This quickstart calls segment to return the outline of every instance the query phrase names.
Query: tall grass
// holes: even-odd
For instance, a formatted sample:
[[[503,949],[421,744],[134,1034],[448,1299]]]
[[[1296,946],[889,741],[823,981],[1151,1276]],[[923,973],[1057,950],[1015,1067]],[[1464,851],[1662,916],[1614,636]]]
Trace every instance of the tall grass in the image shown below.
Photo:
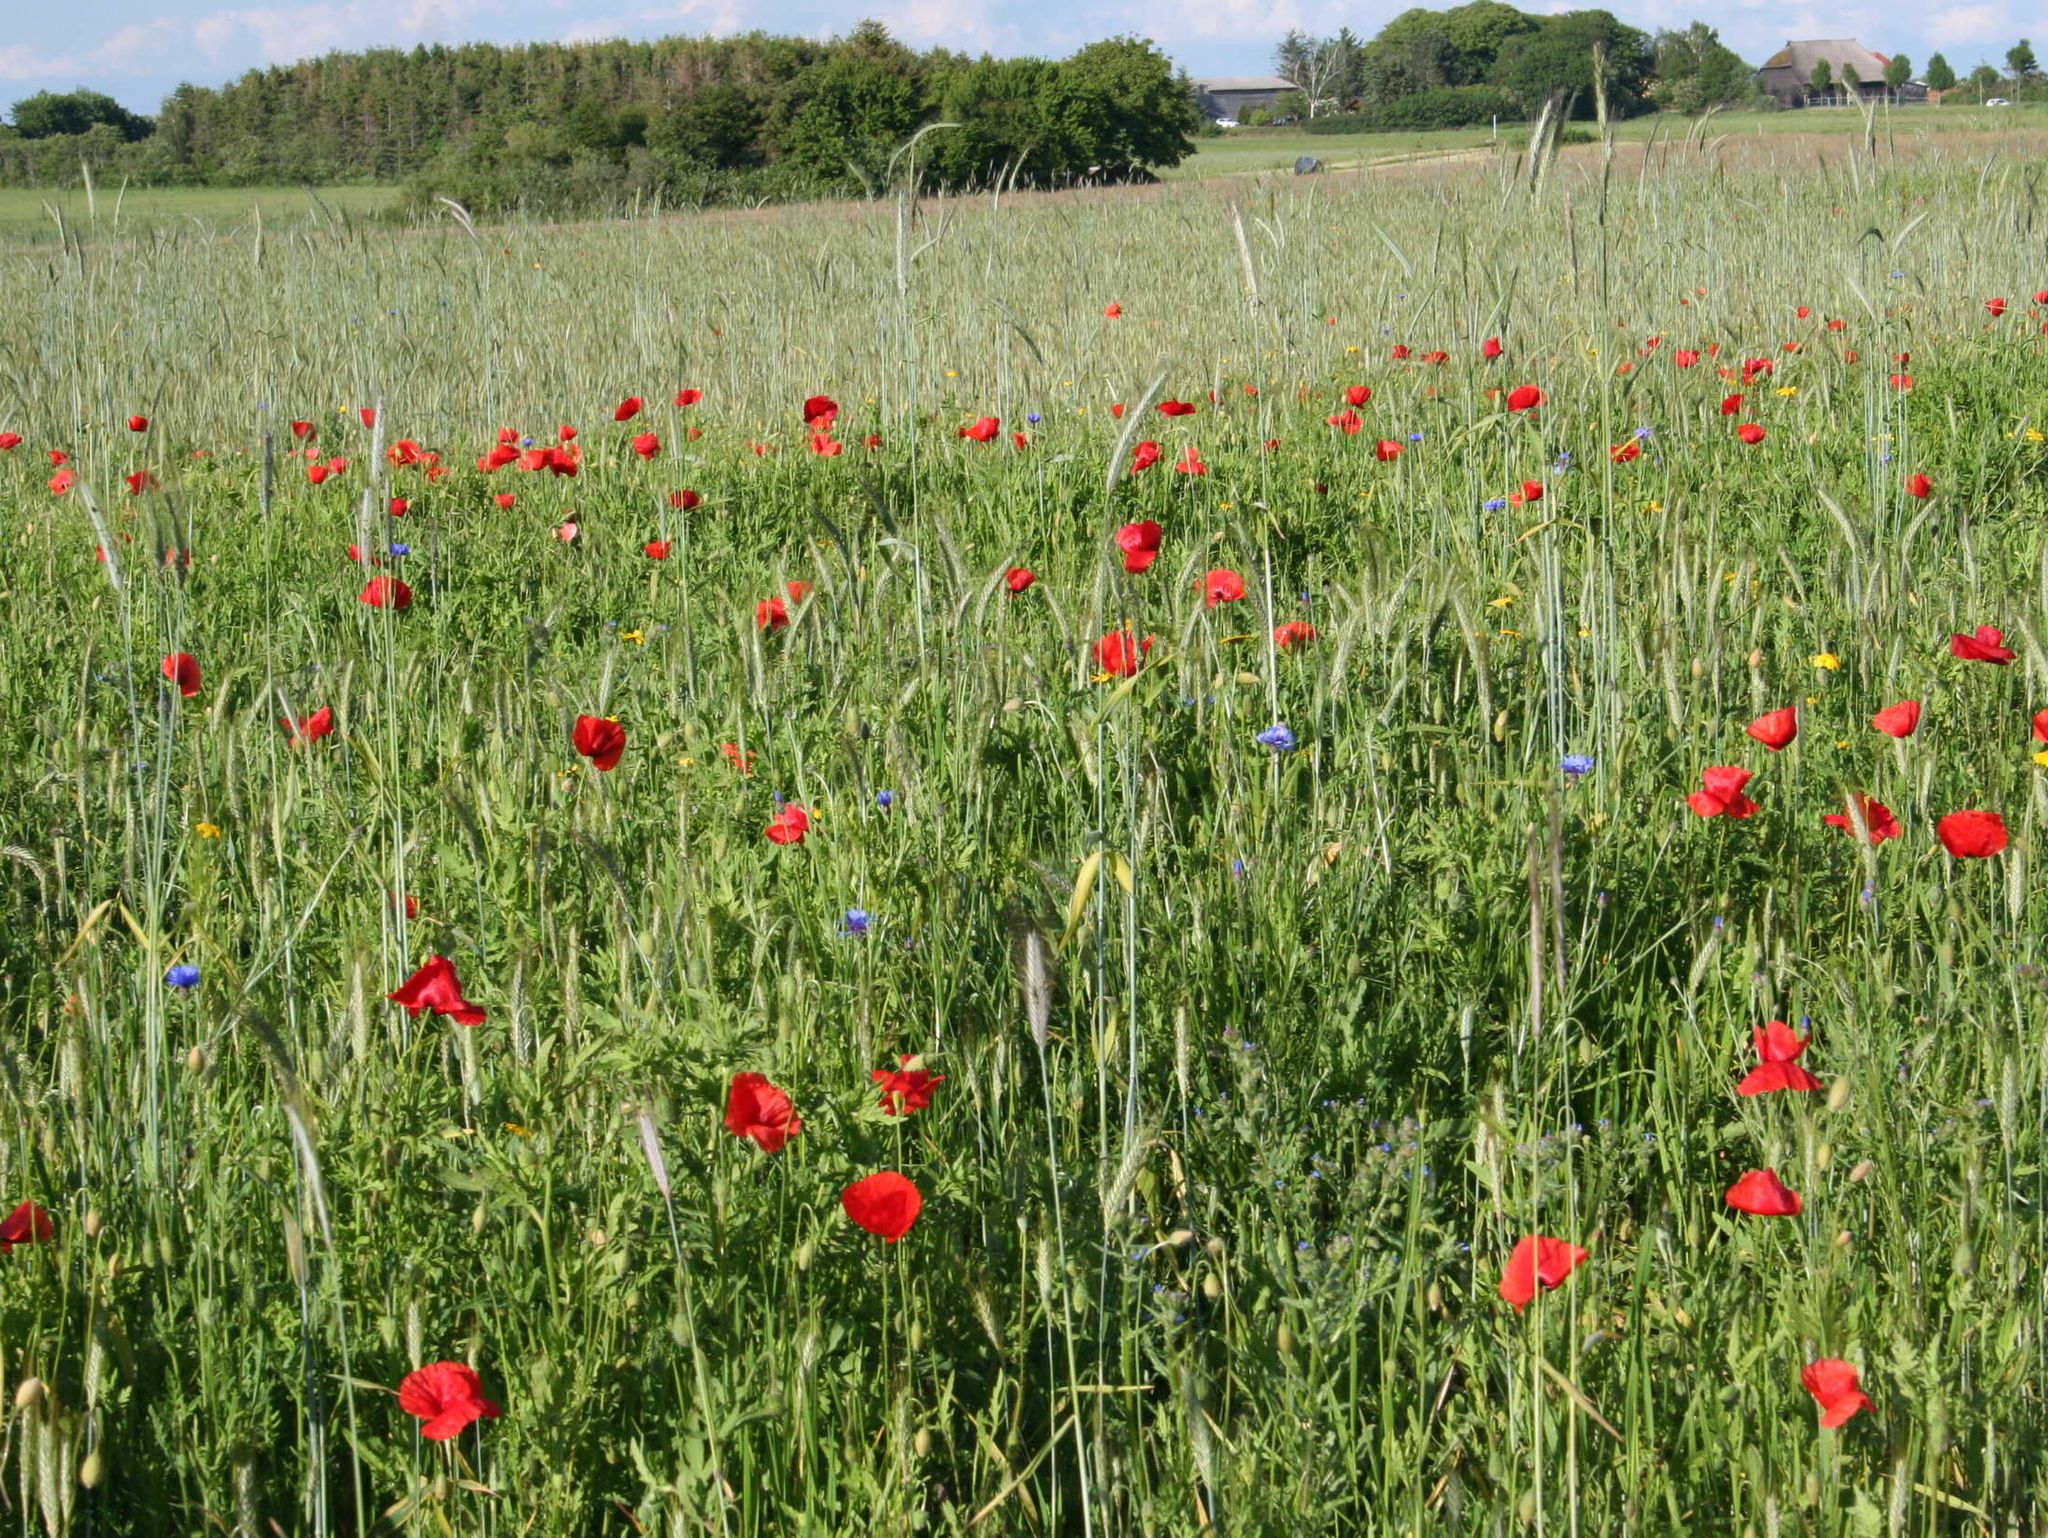
[[[374,230],[268,219],[265,233],[1,253],[0,425],[30,439],[0,462],[0,802],[6,818],[0,1197],[45,1203],[57,1237],[0,1259],[11,1521],[22,1531],[437,1532],[2030,1532],[2041,1518],[2043,1411],[2041,784],[2027,722],[2048,691],[2036,189],[1996,141],[1952,137],[1906,156],[1771,168],[1728,147],[1668,145],[1599,201],[1597,165],[1565,154],[1536,200],[1507,160],[1400,181],[1196,189],[919,209],[901,287],[892,206],[580,227]],[[507,1411],[443,1447],[421,1441],[391,1390],[433,1359],[470,1360]],[[1825,1096],[1735,1099],[1754,1024],[1810,1018]],[[806,1127],[774,1158],[723,1131],[725,1084],[743,1069],[789,1088]],[[841,1216],[841,1186],[879,1167],[910,1173],[927,1195],[917,1228],[886,1248]],[[1570,1236],[1592,1261],[1518,1317],[1494,1289],[1523,1233]],[[381,998],[431,953],[453,957],[486,1025],[411,1020]],[[474,472],[502,424],[548,441],[579,426],[580,477]],[[1819,1354],[1856,1360],[1876,1411],[1822,1434],[1798,1370]],[[1995,862],[1950,861],[1932,824],[1963,805],[2003,810],[2016,839]],[[1756,766],[1756,819],[1700,821],[1681,801],[1711,763]],[[1720,1201],[1736,1173],[1769,1164],[1806,1197],[1797,1220],[1739,1219]],[[947,1077],[928,1111],[885,1118],[868,1075],[910,1052]],[[1906,837],[1863,852],[1819,819],[1858,788],[1894,808]],[[368,609],[346,546],[396,542],[412,609]],[[596,774],[569,747],[578,713],[616,715],[632,738],[618,770]],[[1155,644],[1136,679],[1097,682],[1093,640],[1124,621]],[[2006,669],[1949,660],[1949,633],[2001,624],[2021,655]],[[810,454],[797,407],[818,390],[840,399],[842,457]],[[1108,535],[1142,517],[1167,529],[1158,565],[1125,574]],[[1800,740],[1773,757],[1741,726],[1795,702]],[[1903,696],[1927,704],[1919,735],[1895,744],[1866,721]],[[814,813],[802,847],[763,840],[777,794]],[[183,649],[207,671],[197,699],[164,688],[156,659]],[[446,454],[445,482],[381,460],[400,437]],[[1731,420],[1717,366],[1774,359]],[[1216,565],[1244,573],[1248,598],[1205,610],[1197,580]],[[755,603],[811,582],[787,632],[761,633]],[[310,486],[292,419],[350,468]],[[278,723],[326,705],[336,734],[294,749]],[[1325,425],[1352,382],[1374,387],[1357,437]],[[69,451],[85,487],[50,496],[48,448]],[[1550,404],[1513,416],[1489,392],[1528,381]],[[1119,478],[1133,436],[1163,443],[1159,466]],[[986,448],[954,431],[983,412],[1004,420]]]

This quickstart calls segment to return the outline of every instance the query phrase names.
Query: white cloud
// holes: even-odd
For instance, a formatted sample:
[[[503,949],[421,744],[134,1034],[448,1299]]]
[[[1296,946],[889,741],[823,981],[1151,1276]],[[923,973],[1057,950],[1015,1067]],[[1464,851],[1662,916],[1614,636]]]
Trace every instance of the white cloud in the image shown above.
[[[1936,47],[1948,47],[1976,43],[1989,43],[2016,38],[2018,29],[2010,19],[2005,4],[1952,5],[1927,16],[1923,31],[1928,41]]]
[[[0,80],[15,81],[36,81],[68,74],[78,69],[77,61],[67,56],[43,56],[24,43],[0,45]]]
[[[739,0],[681,0],[677,3],[580,20],[563,32],[559,39],[566,43],[586,42],[653,33],[662,35],[681,34],[720,37],[736,35],[749,24]]]

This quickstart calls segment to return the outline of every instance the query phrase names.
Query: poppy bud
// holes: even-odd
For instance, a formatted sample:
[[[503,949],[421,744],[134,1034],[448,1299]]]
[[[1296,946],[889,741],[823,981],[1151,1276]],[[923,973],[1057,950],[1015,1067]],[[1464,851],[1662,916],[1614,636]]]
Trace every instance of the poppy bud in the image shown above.
[[[31,1376],[24,1379],[15,1392],[13,1403],[16,1410],[25,1410],[41,1404],[46,1396],[46,1386],[40,1378]]]
[[[83,1221],[83,1231],[88,1239],[96,1239],[102,1230],[102,1220],[100,1214],[95,1210],[87,1213]]]
[[[1866,1159],[1861,1161],[1851,1170],[1849,1178],[1852,1183],[1862,1183],[1875,1169],[1874,1160]]]
[[[1850,1081],[1844,1077],[1836,1080],[1829,1093],[1827,1104],[1827,1109],[1832,1112],[1837,1112],[1845,1108],[1851,1097]]]
[[[1204,1297],[1213,1301],[1220,1298],[1223,1293],[1223,1284],[1221,1278],[1214,1272],[1210,1272],[1204,1279],[1202,1289]]]
[[[1284,1319],[1278,1327],[1275,1334],[1275,1348],[1278,1354],[1284,1357],[1291,1357],[1295,1346],[1295,1339],[1289,1324]]]
[[[86,1457],[80,1467],[78,1478],[81,1486],[88,1490],[96,1489],[104,1479],[105,1465],[102,1449],[96,1446]]]
[[[471,1226],[474,1233],[481,1234],[486,1226],[487,1218],[487,1212],[484,1203],[479,1202],[473,1210],[471,1218]]]
[[[929,1455],[933,1444],[933,1440],[929,1429],[921,1427],[914,1435],[912,1445],[914,1454],[919,1458],[923,1458]]]
[[[197,1073],[205,1067],[205,1057],[201,1047],[194,1045],[189,1051],[185,1059],[188,1070]]]

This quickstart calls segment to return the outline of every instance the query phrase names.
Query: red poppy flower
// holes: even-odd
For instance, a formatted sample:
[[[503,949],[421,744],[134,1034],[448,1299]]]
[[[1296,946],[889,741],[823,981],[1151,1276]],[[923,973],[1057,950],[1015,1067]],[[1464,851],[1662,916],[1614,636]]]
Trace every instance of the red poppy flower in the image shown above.
[[[305,420],[292,420],[289,425],[292,435],[296,438],[303,440],[311,440],[317,436],[317,430],[313,422]]]
[[[1744,404],[1745,398],[1742,394],[1736,393],[1725,396],[1720,405],[1720,414],[1724,416],[1733,416],[1740,412]]]
[[[510,510],[516,505],[516,496],[513,492],[499,493],[494,499],[495,504],[502,510]]]
[[[1874,729],[1898,739],[1910,738],[1918,728],[1921,712],[1920,702],[1914,700],[1905,700],[1884,708],[1873,717],[1871,723]]]
[[[1542,482],[1534,480],[1524,480],[1517,491],[1520,501],[1517,505],[1524,505],[1542,501],[1546,492]]]
[[[1390,358],[1394,361],[1407,361],[1411,356],[1411,350],[1406,344],[1395,344],[1390,351]]]
[[[701,498],[694,490],[685,489],[673,491],[668,495],[671,507],[685,511],[692,510],[701,504]]]
[[[1928,499],[1934,490],[1932,479],[1925,474],[1916,472],[1908,477],[1905,482],[1905,489],[1908,494],[1918,499]]]
[[[1112,302],[1106,306],[1103,312],[1106,318],[1120,318],[1123,313],[1120,303]]]
[[[1913,390],[1915,383],[1914,376],[1908,373],[1895,373],[1888,376],[1890,386],[1896,390],[1903,392]]]
[[[1771,360],[1763,358],[1746,359],[1742,366],[1742,382],[1746,386],[1752,383],[1758,376],[1769,376],[1774,374],[1774,364]]]
[[[613,420],[617,423],[625,422],[640,414],[644,404],[642,398],[637,396],[629,396],[621,401],[615,408]]]
[[[1176,473],[1200,476],[1207,475],[1209,468],[1201,458],[1199,449],[1191,444],[1186,447],[1180,460],[1172,467]]]
[[[731,1082],[725,1116],[725,1127],[736,1137],[752,1139],[764,1152],[772,1154],[782,1150],[789,1139],[800,1134],[803,1125],[788,1094],[774,1085],[762,1073],[742,1072],[735,1075]]]
[[[190,654],[182,652],[165,656],[161,666],[162,676],[176,685],[182,697],[192,698],[201,692],[202,678],[200,666]]]
[[[1287,650],[1298,644],[1305,644],[1316,639],[1319,633],[1313,625],[1304,621],[1293,621],[1276,626],[1273,632],[1275,644],[1282,650]]]
[[[1154,643],[1154,637],[1148,636],[1138,642],[1127,627],[1106,633],[1095,645],[1095,656],[1099,669],[1113,676],[1129,677],[1137,674]]]
[[[1530,1234],[1517,1243],[1506,1264],[1498,1287],[1499,1295],[1520,1313],[1536,1295],[1538,1288],[1553,1289],[1561,1285],[1576,1268],[1589,1257],[1586,1250],[1561,1239]]]
[[[1970,634],[1953,634],[1951,640],[1951,654],[1958,659],[1980,661],[2003,666],[2014,660],[2016,652],[2003,645],[2002,630],[1992,626],[1979,626]]]
[[[1801,1371],[1801,1383],[1815,1400],[1820,1410],[1819,1426],[1830,1429],[1839,1428],[1861,1411],[1874,1408],[1873,1403],[1861,1389],[1858,1369],[1846,1360],[1827,1358],[1808,1363]]]
[[[617,765],[627,743],[627,734],[622,725],[611,719],[579,714],[573,730],[572,739],[576,751],[591,762],[596,770],[608,772]]]
[[[2048,306],[2048,288],[2035,293],[2032,297],[2034,303],[2038,306]]]
[[[1113,404],[1109,407],[1113,419],[1120,420],[1125,413],[1126,408],[1124,403],[1118,402]]]
[[[306,474],[310,483],[316,486],[324,483],[332,473],[327,465],[323,463],[316,463],[307,467]]]
[[[401,611],[409,607],[414,599],[409,585],[399,578],[381,575],[371,578],[359,595],[359,602],[374,608],[390,608],[395,611]]]
[[[1131,466],[1131,473],[1140,473],[1158,463],[1162,456],[1161,446],[1155,440],[1142,440],[1135,446]]]
[[[152,472],[145,470],[127,474],[124,479],[131,495],[139,495],[146,491],[159,490],[159,482]]]
[[[1944,815],[1937,825],[1938,837],[1949,854],[1956,858],[1988,858],[2001,852],[2009,843],[2008,832],[2000,814],[1981,810],[1963,810]]]
[[[677,407],[684,408],[698,404],[702,398],[702,390],[695,388],[685,388],[678,391],[674,402]]]
[[[898,1172],[891,1170],[879,1172],[847,1186],[842,1193],[842,1206],[848,1217],[860,1227],[890,1243],[899,1241],[916,1222],[923,1204],[922,1194],[911,1180]]]
[[[803,843],[808,831],[809,821],[806,809],[799,805],[787,804],[781,807],[764,830],[765,836],[770,842],[785,846]]]
[[[0,452],[11,452],[15,449],[24,441],[21,434],[10,432],[0,432]]]
[[[1700,353],[1694,349],[1679,349],[1674,352],[1673,357],[1674,365],[1680,368],[1691,368],[1697,366],[1700,360]]]
[[[1737,1093],[1745,1097],[1779,1091],[1818,1091],[1824,1087],[1822,1081],[1796,1062],[1810,1044],[1810,1038],[1801,1036],[1783,1021],[1773,1020],[1765,1026],[1753,1028],[1753,1044],[1759,1058],[1759,1066],[1749,1071],[1737,1086]]]
[[[878,433],[869,433],[863,440],[864,447],[872,451],[882,447],[884,440],[882,435]]]
[[[1758,717],[1746,727],[1747,734],[1773,752],[1779,752],[1797,737],[1797,707],[1786,707]]]
[[[1768,1170],[1753,1170],[1746,1173],[1728,1188],[1724,1198],[1728,1206],[1749,1215],[1770,1217],[1798,1215],[1804,1207],[1798,1194],[1784,1185],[1775,1172]]]
[[[1704,818],[1726,816],[1737,819],[1745,819],[1754,815],[1759,807],[1743,793],[1753,771],[1735,766],[1713,766],[1702,771],[1703,789],[1692,793],[1687,797],[1687,804],[1696,814]]]
[[[1993,318],[2002,317],[2007,307],[2007,302],[2003,297],[1985,300],[1985,308]]]
[[[465,1364],[438,1361],[413,1371],[402,1382],[398,1396],[400,1408],[422,1420],[421,1435],[429,1440],[444,1441],[458,1436],[465,1428],[480,1418],[499,1418],[503,1409],[483,1395],[479,1376]]]
[[[486,1022],[486,1012],[466,999],[452,962],[437,953],[387,998],[403,1007],[414,1017],[426,1010],[451,1018],[459,1025],[476,1026]]]
[[[1019,566],[1009,568],[1005,576],[1005,585],[1013,596],[1024,592],[1036,582],[1036,574],[1027,568]]]
[[[68,466],[60,469],[48,480],[48,488],[53,495],[61,496],[67,494],[77,484],[77,476]]]
[[[1541,389],[1533,385],[1526,384],[1517,387],[1510,391],[1507,397],[1507,409],[1514,413],[1524,413],[1546,404],[1548,398]]]
[[[802,408],[802,414],[805,425],[815,432],[826,432],[831,429],[839,410],[838,403],[828,396],[821,394],[806,398]]]
[[[1192,403],[1171,399],[1159,402],[1157,409],[1160,414],[1169,417],[1177,417],[1195,414],[1198,408]]]
[[[1381,463],[1393,462],[1405,451],[1406,445],[1398,440],[1378,440],[1375,445],[1375,456]]]
[[[1846,321],[1839,318],[1830,318],[1827,323],[1828,329],[1832,332],[1840,332],[1846,329]],[[1849,361],[1854,361],[1853,356]]]
[[[1884,804],[1866,796],[1858,796],[1856,803],[1869,844],[1877,845],[1888,839],[1901,837],[1903,831],[1894,814]],[[1856,836],[1855,822],[1847,812],[1824,815],[1823,820],[1825,824],[1841,829],[1852,837]]]
[[[363,428],[370,429],[376,425],[377,415],[374,408],[362,408],[357,412]]]
[[[2036,740],[2048,743],[2048,710],[2044,710],[2033,715],[2031,726],[2032,733]]]
[[[632,440],[632,448],[636,455],[645,460],[655,457],[660,451],[661,446],[659,436],[655,433],[650,431],[638,434]]]
[[[809,440],[812,453],[821,457],[838,457],[843,454],[844,444],[824,432],[814,432]]]
[[[24,1200],[4,1220],[0,1220],[0,1254],[10,1253],[17,1244],[48,1242],[54,1239],[54,1224],[47,1211],[40,1205],[31,1200]]]
[[[289,716],[282,718],[282,724],[292,744],[296,746],[317,742],[333,732],[333,713],[331,707],[322,707],[309,715],[295,720]]]
[[[1226,568],[1218,568],[1208,572],[1204,580],[1205,607],[1212,609],[1220,604],[1242,600],[1246,595],[1246,586],[1241,575],[1234,570]]]
[[[127,424],[130,431],[139,434],[147,431],[150,425],[150,421],[146,416],[138,415],[133,415],[128,420]]]
[[[644,543],[643,552],[648,558],[658,561],[666,560],[670,554],[671,542],[666,540],[655,540]]]
[[[1632,462],[1640,457],[1641,446],[1639,441],[1632,439],[1610,447],[1610,460],[1617,465]]]
[[[1346,388],[1345,397],[1348,405],[1352,407],[1362,407],[1370,401],[1373,393],[1370,387],[1362,384],[1354,384]]]
[[[910,1065],[918,1060],[912,1053],[899,1056],[899,1070],[874,1070],[870,1078],[882,1087],[880,1093],[880,1107],[885,1114],[893,1116],[907,1115],[928,1107],[935,1087],[944,1081],[945,1075],[935,1075]]]
[[[1163,533],[1161,526],[1156,521],[1146,520],[1125,524],[1115,534],[1115,543],[1124,554],[1124,566],[1127,572],[1143,573],[1157,560]]]
[[[993,416],[982,416],[969,425],[959,429],[957,436],[980,443],[988,443],[996,437],[1000,429],[1000,419]]]
[[[773,631],[785,628],[791,623],[787,605],[780,597],[771,597],[758,602],[756,608],[756,628],[763,631]]]
[[[408,499],[400,497],[395,497],[390,499],[388,506],[389,515],[393,517],[405,517],[410,510],[410,503]]]
[[[1746,423],[1737,428],[1737,436],[1743,443],[1753,446],[1762,442],[1767,436],[1766,429],[1760,425],[1752,423]]]
[[[1432,350],[1422,355],[1421,361],[1428,365],[1440,366],[1448,362],[1449,358],[1448,352],[1441,350]]]
[[[1482,345],[1482,357],[1487,360],[1497,360],[1503,356],[1504,348],[1498,337],[1488,337]]]
[[[743,752],[736,743],[727,742],[720,745],[720,752],[733,767],[745,777],[751,777],[754,771],[754,760],[756,756],[752,751]]]
[[[1357,412],[1348,408],[1325,418],[1327,425],[1337,427],[1347,435],[1356,435],[1363,430],[1364,418]]]
[[[801,604],[809,598],[813,591],[813,584],[800,578],[787,583],[787,591],[790,603]]]

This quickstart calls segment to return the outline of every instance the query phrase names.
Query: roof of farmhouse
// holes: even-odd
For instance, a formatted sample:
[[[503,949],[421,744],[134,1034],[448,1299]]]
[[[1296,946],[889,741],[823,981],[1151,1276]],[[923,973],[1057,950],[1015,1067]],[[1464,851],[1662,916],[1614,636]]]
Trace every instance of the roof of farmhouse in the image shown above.
[[[1245,77],[1222,77],[1198,79],[1194,82],[1199,89],[1209,92],[1246,92],[1276,90],[1283,91],[1297,89],[1292,81],[1276,76],[1249,76]]]
[[[1802,78],[1810,76],[1818,63],[1826,62],[1834,76],[1840,78],[1845,67],[1854,67],[1860,79],[1873,82],[1879,81],[1888,62],[1887,58],[1868,49],[1854,39],[1790,41],[1763,63],[1762,70],[1789,69]]]

